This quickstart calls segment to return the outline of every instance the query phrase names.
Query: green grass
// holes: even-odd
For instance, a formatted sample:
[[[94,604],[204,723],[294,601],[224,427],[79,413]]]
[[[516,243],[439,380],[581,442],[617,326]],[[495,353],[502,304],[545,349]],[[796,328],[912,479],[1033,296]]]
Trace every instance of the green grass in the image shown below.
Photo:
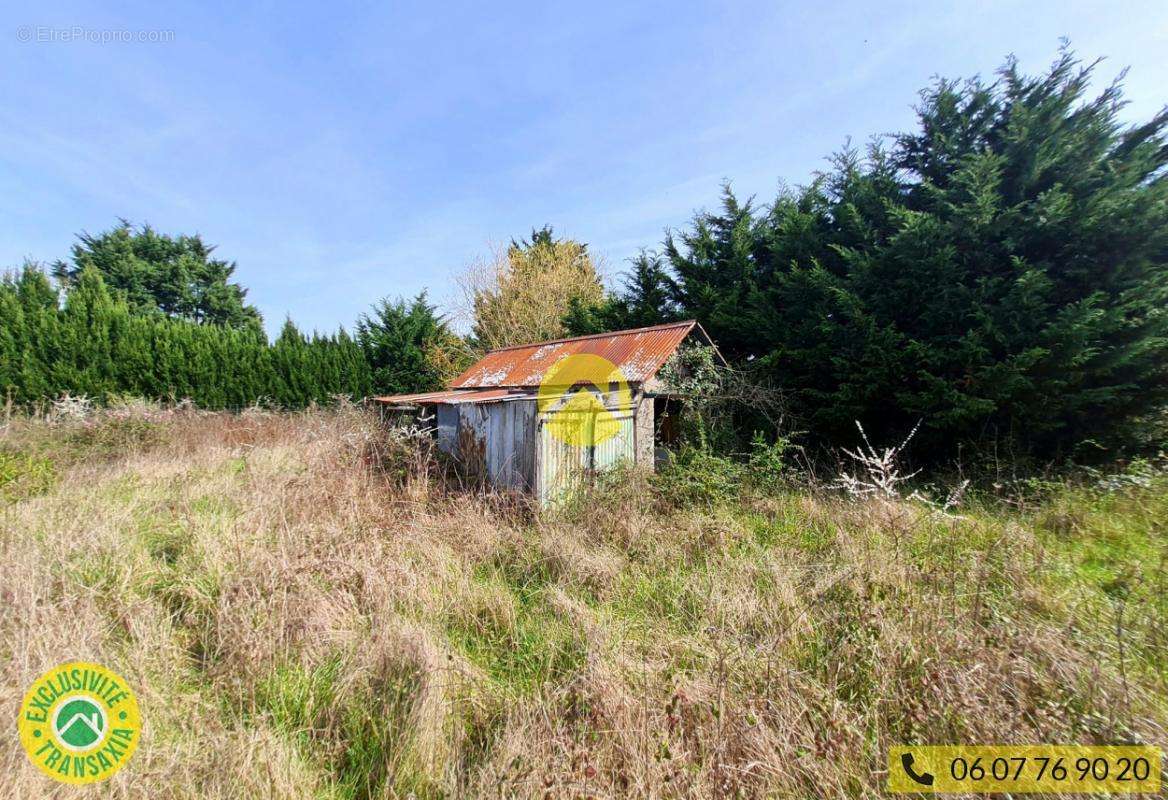
[[[58,470],[50,458],[24,452],[0,450],[0,507],[24,499],[44,494],[51,490],[58,480]]]
[[[1158,476],[1147,485],[1131,485],[1118,492],[1092,487],[1068,489],[1056,494],[1045,507],[1034,514],[1034,523],[1050,553],[1052,563],[1043,575],[1052,595],[1063,598],[1064,605],[1073,606],[1081,627],[1113,631],[1117,651],[1122,639],[1127,669],[1146,671],[1168,681],[1168,639],[1163,630],[1163,621],[1168,618],[1168,480]]]
[[[260,679],[255,688],[256,711],[269,718],[276,728],[296,744],[308,760],[331,776],[326,796],[356,800],[375,797],[388,779],[415,790],[424,788],[424,782],[414,781],[407,775],[388,775],[386,769],[388,758],[408,736],[408,714],[412,694],[417,685],[417,676],[404,674],[381,679],[376,686],[347,687],[340,683],[345,671],[344,656],[338,654],[311,668],[290,664],[282,665]]]
[[[714,579],[702,565],[677,564],[671,569],[663,571],[626,573],[619,582],[613,600],[605,606],[611,618],[622,620],[644,636],[683,636],[699,631],[706,616],[709,582]]]
[[[477,571],[474,581],[486,602],[480,607],[459,608],[447,622],[444,630],[452,645],[508,692],[523,695],[535,693],[543,686],[569,677],[583,662],[586,650],[571,622],[558,613],[548,601],[538,573],[518,572],[519,583],[512,582],[506,572],[488,567]]]

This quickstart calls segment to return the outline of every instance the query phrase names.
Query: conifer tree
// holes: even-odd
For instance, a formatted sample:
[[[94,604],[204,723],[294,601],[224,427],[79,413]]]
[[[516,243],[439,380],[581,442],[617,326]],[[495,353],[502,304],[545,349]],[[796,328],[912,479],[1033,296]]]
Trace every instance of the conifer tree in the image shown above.
[[[643,250],[631,260],[632,269],[624,275],[621,289],[597,303],[590,303],[578,297],[571,298],[564,324],[569,334],[577,336],[626,329],[653,326],[678,319],[680,311],[674,299],[677,293],[677,285],[658,254]]]
[[[270,346],[259,328],[203,324],[129,307],[125,298],[111,294],[97,269],[83,270],[67,287],[63,301],[42,270],[33,263],[0,279],[0,400],[32,405],[68,392],[103,402],[116,393],[165,400],[189,398],[203,409],[242,408],[265,398],[291,409],[313,401],[327,402],[340,393],[362,399],[371,388],[371,371],[360,346],[342,329],[335,337],[315,334],[307,340],[289,320],[279,339]]]
[[[914,449],[921,457],[950,458],[961,444],[995,446],[1046,458],[1113,454],[1120,448],[1141,446],[1148,418],[1168,404],[1168,162],[1168,110],[1132,127],[1121,124],[1122,94],[1118,82],[1089,97],[1093,69],[1064,50],[1046,74],[1026,76],[1009,60],[993,82],[941,80],[921,94],[917,128],[859,151],[848,147],[806,186],[783,192],[769,207],[740,201],[727,186],[719,210],[698,214],[688,228],[668,234],[664,245],[678,314],[700,320],[726,355],[786,389],[797,424],[821,444],[851,444],[857,419],[875,440],[891,441],[924,420]],[[586,323],[613,324],[604,313],[625,305],[618,299],[574,313]]]
[[[73,248],[72,263],[58,262],[54,265],[54,275],[66,285],[74,283],[85,269],[92,268],[100,272],[111,290],[122,295],[134,311],[159,312],[165,315],[200,323],[259,328],[261,321],[258,309],[245,303],[246,289],[231,280],[236,267],[234,263],[211,257],[215,248],[204,243],[199,235],[173,237],[159,233],[146,224],[137,229],[124,219],[119,225],[98,235],[81,234]]]
[[[435,307],[429,304],[424,291],[411,301],[383,299],[373,306],[372,312],[361,316],[357,324],[357,340],[371,369],[372,390],[378,394],[418,392],[442,388],[444,378],[433,359],[427,356],[430,347],[455,347],[456,343],[443,318],[435,313]]]

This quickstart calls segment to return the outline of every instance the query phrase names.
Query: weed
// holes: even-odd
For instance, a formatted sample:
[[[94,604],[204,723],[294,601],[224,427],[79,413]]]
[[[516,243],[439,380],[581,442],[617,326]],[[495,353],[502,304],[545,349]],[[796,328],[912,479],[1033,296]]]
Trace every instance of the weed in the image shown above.
[[[761,432],[756,432],[751,442],[751,449],[746,472],[750,486],[764,494],[774,493],[785,487],[790,470],[787,461],[787,455],[791,445],[788,439],[781,437],[772,442],[767,441]]]

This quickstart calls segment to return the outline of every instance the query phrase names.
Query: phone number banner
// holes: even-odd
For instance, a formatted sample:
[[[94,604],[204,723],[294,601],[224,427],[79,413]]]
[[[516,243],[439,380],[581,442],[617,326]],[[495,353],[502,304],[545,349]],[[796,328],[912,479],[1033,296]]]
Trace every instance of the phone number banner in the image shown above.
[[[889,752],[889,791],[897,793],[1158,793],[1161,788],[1161,749],[1153,746],[1123,746],[1037,745],[969,745],[893,746]]]

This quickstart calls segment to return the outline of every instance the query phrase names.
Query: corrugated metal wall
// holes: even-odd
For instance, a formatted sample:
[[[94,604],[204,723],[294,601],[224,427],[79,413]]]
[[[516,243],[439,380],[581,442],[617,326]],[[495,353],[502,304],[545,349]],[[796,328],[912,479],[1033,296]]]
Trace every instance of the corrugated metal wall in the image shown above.
[[[591,461],[589,449],[571,443],[580,433],[581,427],[589,424],[590,413],[584,412],[560,412],[553,414],[544,414],[540,416],[538,428],[538,440],[539,452],[537,460],[538,474],[537,488],[540,501],[546,504],[555,502],[585,477]]]
[[[458,414],[457,455],[471,474],[478,474],[498,488],[530,492],[534,485],[535,423],[535,400],[531,399],[500,402],[466,403],[455,406]]]
[[[487,455],[488,475],[493,485],[519,491],[530,491],[534,485],[535,431],[536,400],[517,400],[490,404]]]
[[[441,404],[435,406],[437,429],[437,444],[440,451],[449,455],[456,455],[458,419],[458,406]]]
[[[457,457],[470,475],[479,477],[497,488],[535,493],[543,504],[553,503],[578,481],[585,480],[592,472],[612,468],[624,462],[636,463],[637,396],[630,407],[616,407],[607,412],[551,410],[539,415],[535,398],[487,402],[472,402],[436,406],[439,448]],[[599,412],[611,414],[617,433],[589,446],[596,436],[596,417]],[[616,395],[607,395],[603,401],[617,405]]]
[[[614,420],[616,427],[616,433],[595,444],[592,449],[592,468],[597,471],[613,468],[626,461],[629,465],[634,464],[636,455],[634,429],[634,415],[632,411],[613,412]]]
[[[540,415],[538,439],[539,452],[537,460],[538,477],[537,488],[540,501],[546,505],[554,503],[594,472],[612,468],[624,462],[631,464],[636,461],[634,412],[630,409],[611,411],[617,428],[616,433],[595,444],[576,444],[582,440],[589,443],[595,436],[597,412],[558,412]]]

